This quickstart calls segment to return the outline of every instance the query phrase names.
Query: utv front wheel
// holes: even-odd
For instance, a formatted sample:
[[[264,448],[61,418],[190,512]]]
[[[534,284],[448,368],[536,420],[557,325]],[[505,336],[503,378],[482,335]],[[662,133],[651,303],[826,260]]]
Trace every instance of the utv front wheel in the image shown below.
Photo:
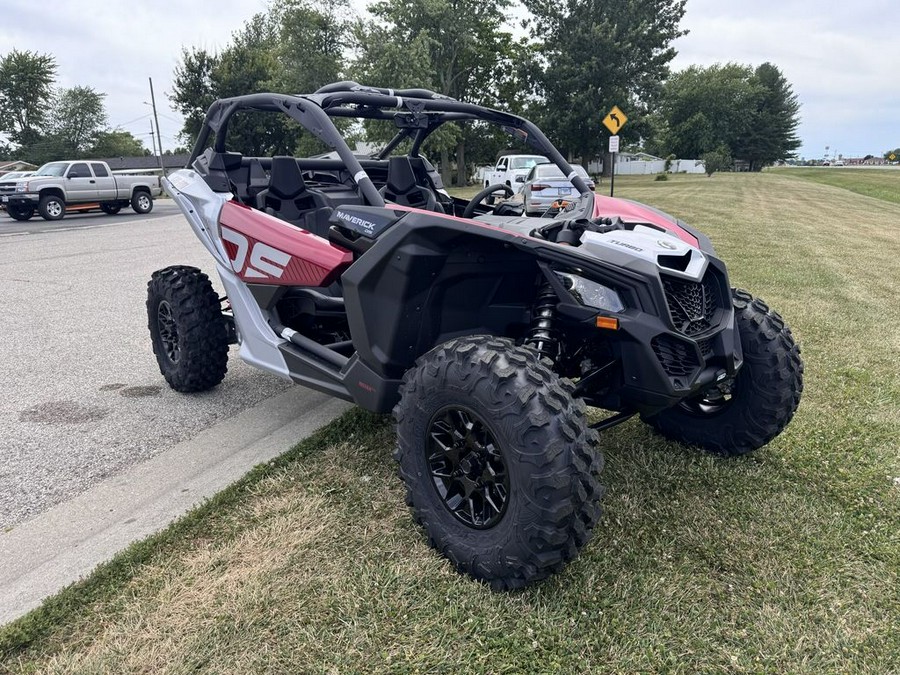
[[[480,336],[450,340],[421,357],[403,379],[400,402],[395,408],[398,441],[395,455],[415,519],[425,530],[432,546],[446,556],[460,571],[487,582],[496,590],[519,588],[560,570],[589,539],[600,512],[602,457],[593,449],[598,435],[586,425],[584,402],[572,398],[573,387],[541,363],[538,354],[504,339]]]
[[[221,382],[227,372],[228,344],[227,326],[221,312],[220,302],[207,276],[196,268],[185,266],[173,266],[155,272],[148,284],[148,322],[153,348],[161,373],[172,388],[180,392],[197,392],[207,390]]]
[[[663,435],[675,441],[696,445],[717,453],[727,455],[742,455],[764,446],[777,436],[791,420],[799,404],[803,387],[803,367],[799,346],[795,343],[790,329],[780,316],[759,299],[740,289],[733,289],[733,304],[743,352],[744,363],[734,379],[715,385],[704,392],[646,420]]]

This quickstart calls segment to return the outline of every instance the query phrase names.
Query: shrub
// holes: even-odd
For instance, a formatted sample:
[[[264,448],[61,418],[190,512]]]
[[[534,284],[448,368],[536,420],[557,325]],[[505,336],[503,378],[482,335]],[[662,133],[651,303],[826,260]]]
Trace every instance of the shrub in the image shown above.
[[[713,151],[702,154],[699,160],[703,163],[707,176],[710,177],[717,171],[725,171],[730,170],[733,166],[733,160],[728,151],[724,146],[720,146],[719,148]]]

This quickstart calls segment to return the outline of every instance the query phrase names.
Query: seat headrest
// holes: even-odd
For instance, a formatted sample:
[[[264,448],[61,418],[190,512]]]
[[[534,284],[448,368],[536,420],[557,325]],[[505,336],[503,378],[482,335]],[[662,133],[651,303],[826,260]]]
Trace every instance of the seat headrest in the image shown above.
[[[288,156],[274,156],[272,160],[269,183],[269,192],[282,199],[292,199],[307,189],[296,158]]]
[[[402,194],[411,190],[416,187],[416,179],[410,159],[405,156],[395,156],[389,158],[386,186],[389,192],[396,194]]]
[[[241,153],[233,152],[216,152],[214,151],[210,153],[209,164],[209,170],[230,171],[239,168],[241,164],[242,157]]]

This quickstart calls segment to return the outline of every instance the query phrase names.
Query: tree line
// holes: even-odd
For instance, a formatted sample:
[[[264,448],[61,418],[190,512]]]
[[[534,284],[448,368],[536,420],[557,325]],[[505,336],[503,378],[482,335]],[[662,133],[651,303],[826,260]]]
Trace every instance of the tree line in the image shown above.
[[[586,163],[603,154],[608,134],[600,121],[614,104],[625,110],[630,120],[621,133],[623,146],[663,156],[710,157],[727,164],[736,159],[752,170],[790,156],[798,147],[799,104],[790,84],[775,65],[720,64],[671,73],[675,39],[687,33],[681,26],[687,0],[524,0],[514,6],[512,0],[377,0],[358,17],[347,0],[281,0],[251,18],[219,52],[199,47],[183,48],[168,98],[184,119],[182,134],[185,145],[193,145],[209,105],[216,99],[261,91],[307,93],[341,78],[392,88],[423,87],[461,100],[523,114],[537,123],[570,160]],[[27,86],[7,85],[2,73],[10,54],[0,64],[0,112],[17,105],[26,115],[1,115],[13,148],[25,157],[47,156],[43,150],[85,152],[113,132],[103,130],[102,95],[86,87],[75,97],[52,89],[55,62],[49,56],[14,52],[16,59],[44,60]],[[482,125],[446,124],[429,138],[425,151],[438,161],[447,183],[454,165],[456,183],[464,183],[469,166],[492,163],[511,141],[502,131]],[[236,117],[230,130],[235,145],[248,155],[294,154],[300,156],[323,149],[289,120],[248,115]],[[362,127],[339,120],[350,140],[382,141],[394,134],[391,124],[373,120]],[[74,119],[94,119],[93,133],[63,133],[57,126]],[[71,108],[79,101],[79,115]]]
[[[21,159],[39,165],[50,160],[128,156],[149,154],[140,141],[127,131],[110,128],[104,102],[105,95],[88,86],[56,87],[57,64],[54,55],[14,49],[0,58],[0,133],[8,137],[6,143],[0,137],[0,159]]]

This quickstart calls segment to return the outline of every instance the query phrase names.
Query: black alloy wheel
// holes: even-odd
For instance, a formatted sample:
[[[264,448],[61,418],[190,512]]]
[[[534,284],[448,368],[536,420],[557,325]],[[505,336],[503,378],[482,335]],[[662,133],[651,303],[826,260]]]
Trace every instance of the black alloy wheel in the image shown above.
[[[159,303],[157,314],[157,318],[160,340],[167,358],[174,364],[178,363],[180,355],[179,342],[177,326],[170,304],[164,300]]]
[[[476,529],[487,529],[498,523],[505,512],[509,496],[509,478],[501,450],[487,424],[472,410],[461,406],[447,406],[436,413],[429,424],[426,451],[433,484],[445,507],[461,522]]]

